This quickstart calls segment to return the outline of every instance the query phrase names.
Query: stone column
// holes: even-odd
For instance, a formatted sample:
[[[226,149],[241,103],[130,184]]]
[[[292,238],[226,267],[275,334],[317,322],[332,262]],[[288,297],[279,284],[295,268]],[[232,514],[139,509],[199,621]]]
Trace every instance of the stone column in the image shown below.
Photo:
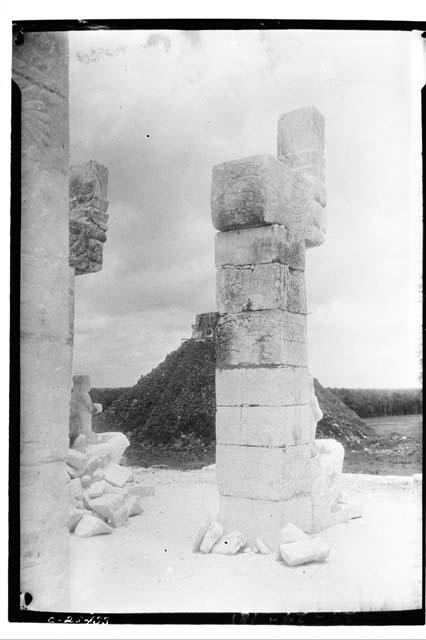
[[[21,222],[21,444],[20,505],[21,527],[21,591],[32,595],[31,608],[37,610],[61,610],[67,607],[69,558],[69,536],[66,526],[68,511],[65,498],[67,490],[67,473],[63,458],[68,446],[68,430],[72,351],[72,337],[69,311],[69,289],[71,270],[68,262],[69,236],[68,164],[69,160],[68,103],[68,37],[66,33],[24,33],[24,43],[13,46],[13,78],[22,91]]]
[[[323,163],[323,119],[316,109],[310,107],[280,116],[278,132],[278,160],[272,156],[255,156],[218,165],[213,170],[212,195],[212,219],[218,233],[216,237],[217,303],[218,307],[216,393],[217,482],[220,495],[219,519],[226,532],[238,529],[253,543],[258,535],[271,547],[277,547],[279,529],[290,521],[306,531],[312,530],[312,471],[311,458],[315,435],[312,412],[313,384],[308,369],[306,337],[305,246],[316,246],[323,241],[322,209],[325,203],[322,171]]]

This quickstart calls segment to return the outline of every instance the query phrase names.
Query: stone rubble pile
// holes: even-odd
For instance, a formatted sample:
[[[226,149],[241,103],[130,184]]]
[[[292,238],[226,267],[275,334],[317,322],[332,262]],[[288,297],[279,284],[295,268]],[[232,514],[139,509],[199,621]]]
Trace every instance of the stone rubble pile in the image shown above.
[[[79,435],[66,455],[65,460],[70,478],[69,489],[70,510],[69,511],[68,528],[78,536],[83,537],[112,533],[113,529],[125,525],[129,518],[143,513],[142,498],[153,494],[153,487],[136,484],[132,469],[121,466],[119,462],[125,450],[130,445],[128,440],[122,433],[107,433],[103,434],[94,434],[90,439],[84,434]]]

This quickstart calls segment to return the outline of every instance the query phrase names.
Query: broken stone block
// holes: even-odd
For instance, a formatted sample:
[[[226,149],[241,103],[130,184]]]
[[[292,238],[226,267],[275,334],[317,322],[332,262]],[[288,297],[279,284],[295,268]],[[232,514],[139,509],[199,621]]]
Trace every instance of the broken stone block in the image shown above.
[[[120,494],[120,495],[124,494],[124,489],[120,487],[115,486],[105,481],[104,488],[104,493],[107,494]]]
[[[255,546],[254,548],[255,552],[258,552],[265,555],[269,553],[270,553],[270,551],[269,547],[265,544],[260,536],[256,538],[255,542]]]
[[[238,366],[287,365],[303,367],[307,366],[306,320],[304,315],[290,313],[280,310],[265,310],[223,315],[220,319],[217,327],[216,340],[216,359],[218,368],[225,368]]]
[[[243,534],[238,531],[234,531],[221,537],[212,549],[212,552],[215,553],[227,555],[233,555],[237,553],[247,542],[247,540]]]
[[[295,542],[280,545],[280,554],[285,563],[291,566],[295,566],[308,563],[309,562],[320,562],[324,561],[328,558],[330,551],[328,545],[319,538],[314,538],[312,539],[302,540]]]
[[[238,407],[218,406],[216,413],[216,444],[234,444],[271,447],[288,447],[309,443],[312,424],[312,414],[310,404],[287,406],[242,406]]]
[[[212,521],[208,520],[200,527],[200,528],[197,533],[193,543],[193,552],[196,553],[200,551],[200,546],[203,539]]]
[[[84,515],[90,515],[90,512],[84,509],[80,509],[75,507],[70,507],[67,525],[70,532],[73,532],[77,525],[80,521]]]
[[[238,313],[244,311],[250,311],[274,309],[279,309],[293,313],[306,314],[306,303],[305,280],[303,271],[297,270],[279,263],[271,263],[233,267],[225,267],[217,269],[216,282],[216,288],[217,306],[219,313]]]
[[[105,468],[104,475],[104,479],[111,484],[115,486],[122,487],[133,478],[133,472],[128,468],[120,466],[116,463],[112,463],[107,467]]]
[[[65,457],[65,461],[67,464],[75,469],[83,471],[88,459],[87,455],[75,449],[69,449]]]
[[[87,446],[87,436],[84,434],[79,434],[75,440],[73,444],[72,448],[83,453],[85,453]]]
[[[223,533],[223,526],[216,522],[211,522],[207,530],[200,545],[200,553],[209,553],[212,549]]]
[[[141,497],[146,497],[153,496],[155,492],[153,486],[145,485],[141,485],[135,484],[125,489],[127,496],[136,495]]]
[[[93,483],[91,485],[88,489],[88,498],[91,499],[97,498],[101,496],[104,492],[105,486],[105,482],[104,480],[100,480]]]
[[[280,540],[281,544],[286,544],[296,542],[302,540],[309,539],[308,535],[301,529],[292,523],[288,523],[286,526],[281,529],[280,534]]]
[[[84,488],[88,488],[90,485],[92,481],[90,475],[84,475],[80,477],[81,485]]]
[[[312,389],[312,380],[307,368],[299,367],[281,366],[283,367],[265,367],[222,369],[216,368],[216,398],[217,406],[282,406],[307,404],[311,401]]]
[[[75,530],[75,534],[80,537],[90,537],[95,535],[99,535],[112,533],[112,528],[102,520],[96,517],[89,515],[85,515],[80,521],[77,526]]]
[[[277,262],[299,270],[305,270],[305,243],[304,239],[280,225],[265,226],[216,233],[215,256],[215,263],[217,268],[227,266],[239,266],[272,263]]]
[[[83,505],[83,493],[80,478],[76,478],[69,481],[68,487],[69,497],[71,505],[78,507]]]
[[[92,479],[99,480],[104,479],[104,477],[105,473],[103,468],[102,467],[98,467],[93,473],[92,477],[94,478]]]
[[[90,457],[102,456],[108,454],[111,456],[111,462],[118,464],[122,457],[124,452],[130,444],[128,439],[122,432],[105,432],[98,435],[99,440],[96,444],[92,444],[87,447],[87,452]]]
[[[85,474],[92,475],[99,469],[103,470],[103,468],[108,466],[111,462],[111,458],[110,454],[101,455],[89,458],[85,468]]]
[[[89,501],[90,508],[101,516],[109,524],[114,527],[118,527],[123,525],[127,522],[128,516],[128,512],[126,502],[124,496],[120,494],[105,494],[95,499]]]
[[[140,496],[136,495],[132,495],[125,498],[126,503],[128,511],[128,516],[130,517],[142,514],[143,513],[142,502]]]
[[[305,177],[302,172],[295,172],[285,163],[270,155],[258,155],[223,163],[213,168],[211,198],[212,218],[215,228],[221,231],[249,227],[255,227],[275,223],[280,224],[301,235],[309,225],[312,209],[325,207],[326,196],[323,182],[319,176],[312,175]]]
[[[237,445],[218,445],[216,447],[216,475],[218,488],[221,495],[225,495],[245,498],[271,500],[284,500],[302,494],[310,493],[312,484],[311,473],[311,458],[309,445],[301,445],[287,448],[243,446]]]
[[[238,498],[231,496],[220,496],[220,506],[218,519],[225,529],[229,531],[238,530],[244,532],[251,547],[255,546],[258,537],[270,548],[277,551],[280,543],[279,534],[282,527],[291,522],[307,532],[311,531],[312,512],[311,499],[310,495],[302,495],[286,500],[277,501],[271,500],[259,500],[248,498]]]

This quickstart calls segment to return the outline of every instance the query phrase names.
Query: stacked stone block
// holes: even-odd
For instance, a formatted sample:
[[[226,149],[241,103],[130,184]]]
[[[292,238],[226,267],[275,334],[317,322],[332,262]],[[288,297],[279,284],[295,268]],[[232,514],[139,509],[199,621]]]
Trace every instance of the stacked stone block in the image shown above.
[[[217,482],[220,495],[219,520],[225,531],[240,530],[251,543],[259,536],[271,547],[277,547],[279,530],[290,522],[309,532],[312,528],[312,451],[315,428],[311,405],[313,393],[312,379],[308,369],[306,329],[305,246],[315,246],[322,243],[324,230],[321,213],[326,201],[323,183],[323,118],[312,106],[281,116],[278,127],[278,160],[272,156],[257,156],[222,164],[213,169],[212,198],[212,217],[216,230],[217,308],[220,315],[216,331],[217,356],[216,385]]]

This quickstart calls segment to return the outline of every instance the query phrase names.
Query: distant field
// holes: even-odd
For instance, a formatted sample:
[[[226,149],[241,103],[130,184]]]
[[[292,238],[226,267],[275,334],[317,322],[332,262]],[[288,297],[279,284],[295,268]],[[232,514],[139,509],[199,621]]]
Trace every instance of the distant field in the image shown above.
[[[422,393],[421,389],[364,389],[332,388],[328,388],[336,395],[351,409],[361,418],[368,418],[386,416],[410,415],[422,413]]]

